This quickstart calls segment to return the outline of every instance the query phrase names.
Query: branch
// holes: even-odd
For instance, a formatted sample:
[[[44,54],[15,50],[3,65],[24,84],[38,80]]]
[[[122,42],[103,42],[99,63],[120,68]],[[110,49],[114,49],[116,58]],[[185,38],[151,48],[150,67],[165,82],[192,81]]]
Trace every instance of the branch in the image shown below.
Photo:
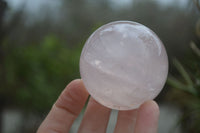
[[[200,11],[200,7],[199,0],[193,0],[193,1],[196,5],[198,10]]]

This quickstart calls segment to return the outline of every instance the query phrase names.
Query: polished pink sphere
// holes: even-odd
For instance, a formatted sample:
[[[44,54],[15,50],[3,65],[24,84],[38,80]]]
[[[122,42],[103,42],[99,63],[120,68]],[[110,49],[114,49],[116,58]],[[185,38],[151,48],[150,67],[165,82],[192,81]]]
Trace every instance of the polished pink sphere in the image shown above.
[[[104,25],[98,29],[92,34],[84,45],[80,59],[80,69],[81,77],[83,81],[85,86],[92,97],[101,104],[105,106],[113,109],[122,110],[128,110],[137,108],[144,102],[155,98],[160,92],[165,84],[168,72],[168,60],[166,52],[164,46],[156,34],[151,30],[145,26],[141,24],[135,22],[127,21],[117,21]]]

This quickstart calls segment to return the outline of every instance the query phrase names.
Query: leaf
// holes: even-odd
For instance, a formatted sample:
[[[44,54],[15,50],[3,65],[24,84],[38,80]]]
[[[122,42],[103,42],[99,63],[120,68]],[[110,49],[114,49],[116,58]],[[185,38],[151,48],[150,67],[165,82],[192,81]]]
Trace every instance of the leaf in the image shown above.
[[[194,91],[194,89],[189,88],[189,87],[178,80],[174,77],[173,76],[169,76],[167,80],[167,83],[175,88],[176,88],[183,91],[187,92],[191,94],[196,95],[196,91]]]
[[[193,83],[189,75],[185,69],[184,68],[182,64],[176,59],[174,59],[173,62],[175,66],[182,76],[188,85],[189,86],[193,86]]]
[[[193,50],[196,55],[200,57],[200,50],[193,41],[192,43],[191,41],[190,46],[192,50]]]

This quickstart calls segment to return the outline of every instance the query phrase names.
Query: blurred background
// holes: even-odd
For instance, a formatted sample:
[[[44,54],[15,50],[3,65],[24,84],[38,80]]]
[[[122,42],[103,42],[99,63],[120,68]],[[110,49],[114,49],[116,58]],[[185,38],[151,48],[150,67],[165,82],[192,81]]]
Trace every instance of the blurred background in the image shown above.
[[[170,63],[169,77],[166,86],[156,100],[160,106],[161,114],[159,122],[159,133],[200,133],[200,48],[200,22],[199,18],[200,12],[200,5],[199,0],[0,0],[0,133],[34,133],[65,86],[72,80],[76,78],[80,78],[79,69],[79,59],[83,45],[91,33],[99,27],[109,22],[117,20],[129,20],[141,23],[152,29],[160,38],[166,47]],[[112,132],[116,121],[117,111],[113,111],[109,123],[108,133]],[[83,111],[71,128],[71,133],[76,133],[83,114]]]

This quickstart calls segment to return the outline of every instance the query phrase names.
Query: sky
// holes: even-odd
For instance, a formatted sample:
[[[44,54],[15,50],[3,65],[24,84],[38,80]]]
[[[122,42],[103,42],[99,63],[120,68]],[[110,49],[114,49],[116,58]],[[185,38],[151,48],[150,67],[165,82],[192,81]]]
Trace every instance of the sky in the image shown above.
[[[15,12],[16,10],[21,9],[22,6],[28,16],[31,16],[30,20],[27,20],[27,23],[29,23],[36,18],[38,20],[42,19],[45,14],[46,13],[51,14],[49,15],[53,16],[54,20],[58,20],[54,18],[56,17],[59,18],[59,10],[55,10],[57,9],[61,9],[59,8],[61,5],[63,0],[6,0],[8,4],[10,9],[8,15],[9,13],[11,14]],[[151,0],[108,0],[108,1],[110,4],[111,8],[118,10],[122,9],[126,9],[132,6],[133,3],[134,5],[134,2],[149,1]],[[155,1],[159,4],[164,7],[167,7],[175,4],[177,6],[182,7],[186,7],[188,0],[152,0],[150,1]],[[46,8],[45,10],[41,10],[44,8]],[[92,0],[93,2],[95,1],[93,0]],[[9,14],[8,16],[10,16]],[[9,20],[9,17],[8,18]]]
[[[40,11],[40,7],[41,8],[45,6],[49,8],[50,9],[55,9],[55,8],[60,6],[62,0],[6,0],[11,8],[15,10],[20,8],[23,4],[25,4],[25,8],[28,12],[32,12],[31,13]],[[165,6],[169,6],[173,4],[174,4],[175,1],[178,6],[185,6],[187,4],[188,0],[151,0],[157,2],[161,5]],[[139,1],[137,0],[108,0],[111,4],[113,6],[118,8],[122,7],[121,8],[129,6],[135,1]],[[148,0],[138,0],[141,1],[150,1]]]
[[[6,0],[8,3],[9,7],[13,10],[17,10],[21,8],[23,5],[25,9],[25,10],[31,13],[35,13],[39,11],[40,11],[40,9],[44,7],[48,7],[51,11],[51,9],[55,9],[61,5],[61,0]]]
[[[57,19],[56,18],[60,16],[58,14],[59,12],[60,11],[55,9],[60,9],[61,4],[62,0],[5,0],[8,4],[8,8],[7,15],[8,13],[6,20],[10,21],[9,20],[10,18],[15,12],[23,7],[23,10],[24,8],[26,14],[24,14],[28,16],[26,22],[24,22],[28,25],[29,25],[35,22],[33,20],[37,19],[38,20],[43,19],[43,15],[44,17],[47,13],[51,15],[55,19],[51,20],[56,22]],[[44,11],[43,8],[46,8]]]
[[[156,1],[160,4],[164,6],[169,6],[175,3],[179,6],[181,7],[185,7],[188,3],[189,0],[154,0]]]

